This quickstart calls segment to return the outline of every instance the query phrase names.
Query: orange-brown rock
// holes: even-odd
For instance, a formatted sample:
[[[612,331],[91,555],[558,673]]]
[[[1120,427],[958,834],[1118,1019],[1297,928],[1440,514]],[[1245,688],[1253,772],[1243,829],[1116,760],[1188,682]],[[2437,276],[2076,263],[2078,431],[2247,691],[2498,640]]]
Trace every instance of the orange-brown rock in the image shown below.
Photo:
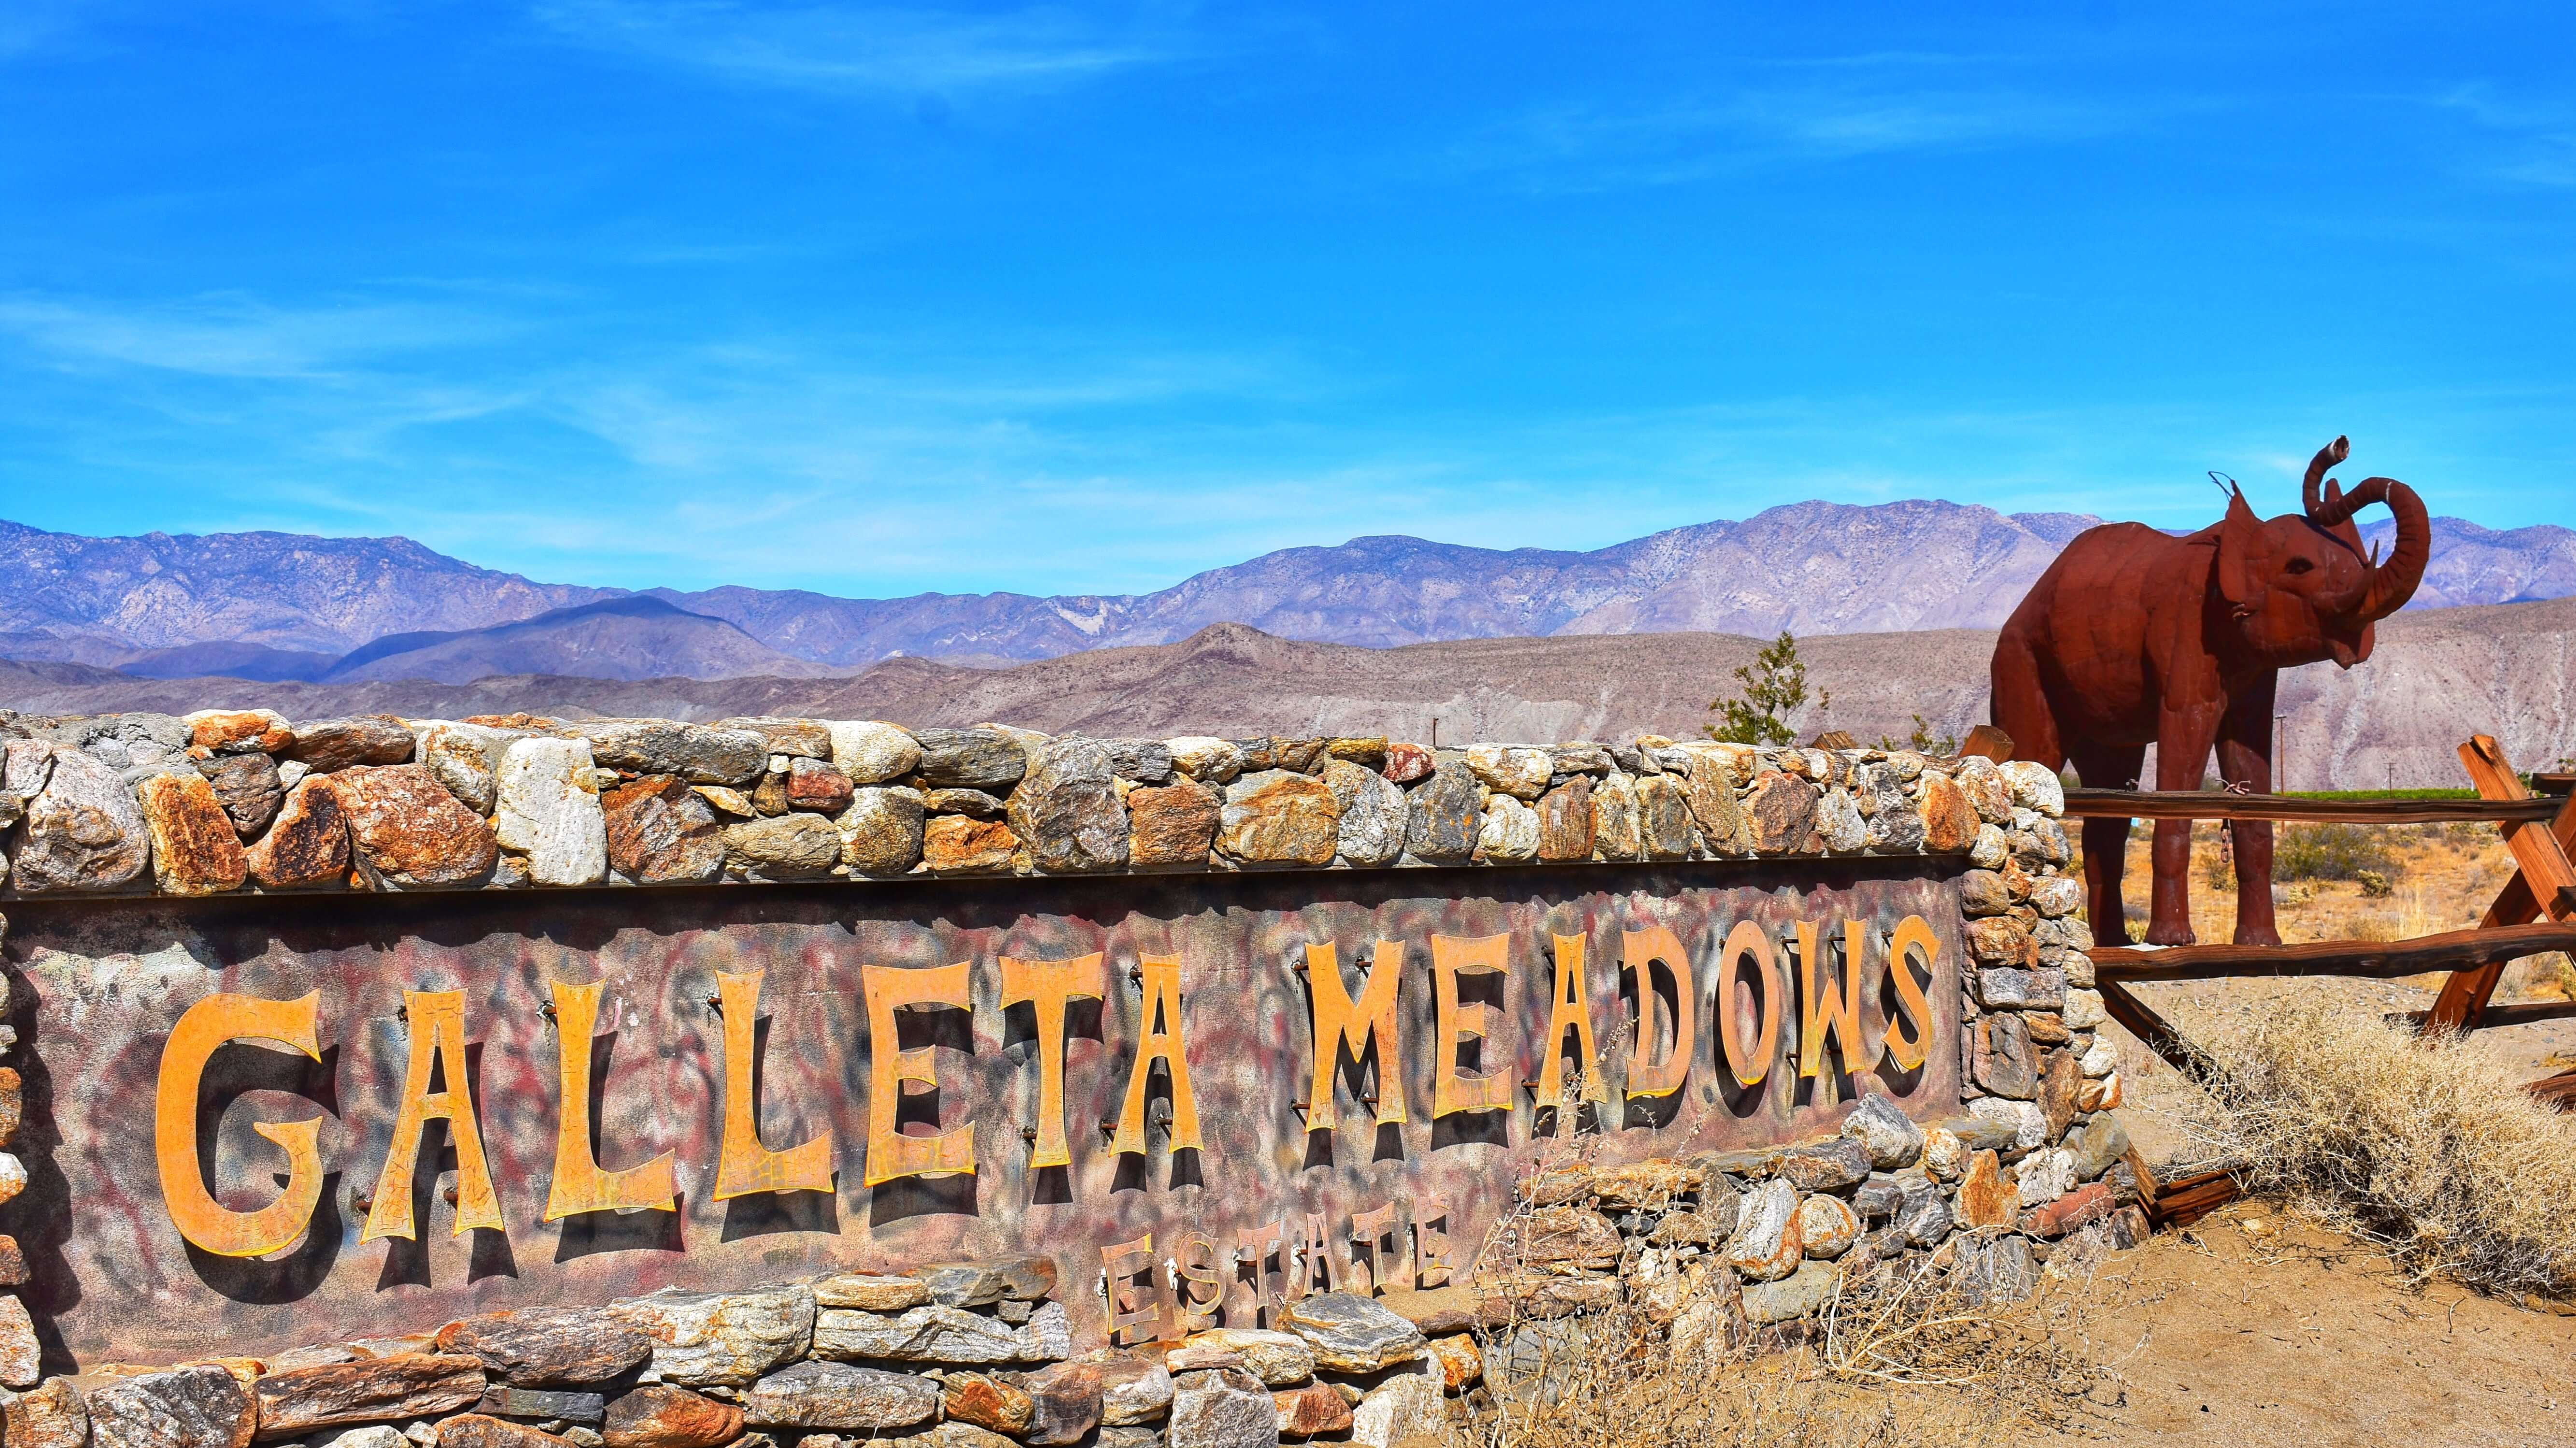
[[[1433,1339],[1430,1344],[1433,1360],[1441,1369],[1445,1390],[1453,1394],[1463,1392],[1481,1379],[1483,1368],[1481,1353],[1473,1337],[1462,1333]]]
[[[253,1388],[261,1437],[292,1437],[333,1426],[435,1417],[473,1405],[481,1399],[486,1382],[482,1364],[471,1356],[425,1353],[399,1353],[348,1363],[299,1368],[260,1377]]]
[[[642,885],[713,880],[721,870],[725,853],[722,828],[706,801],[690,785],[673,775],[654,775],[623,784],[601,796],[609,863],[621,875]]]
[[[1598,1211],[1577,1207],[1558,1207],[1538,1210],[1508,1225],[1498,1241],[1502,1254],[1500,1260],[1539,1268],[1566,1267],[1605,1270],[1617,1264],[1622,1244],[1616,1228]]]
[[[2062,1049],[2047,1052],[2045,1067],[2038,1084],[2037,1102],[2047,1122],[2047,1140],[2054,1141],[2062,1138],[2078,1113],[2081,1090],[2086,1081],[2074,1051]]]
[[[1274,1391],[1271,1395],[1277,1410],[1280,1437],[1304,1439],[1347,1432],[1352,1424],[1352,1407],[1332,1385],[1318,1382],[1287,1390]]]
[[[22,1249],[14,1236],[0,1234],[0,1287],[14,1287],[22,1285],[28,1280],[29,1272]],[[0,1442],[12,1441],[0,1436]]]
[[[934,873],[988,873],[1009,870],[1018,841],[1007,822],[981,821],[955,814],[933,817],[925,823],[922,848],[925,865]]]
[[[1923,822],[1923,851],[1935,854],[1964,854],[1975,842],[1980,822],[1974,806],[1966,794],[1947,776],[1927,769],[1920,778],[1921,794],[1916,807]]]
[[[570,1440],[525,1425],[476,1413],[449,1418],[437,1426],[436,1448],[570,1448]]]
[[[1194,781],[1182,779],[1167,787],[1131,789],[1126,800],[1130,823],[1130,864],[1137,866],[1184,866],[1199,868],[1206,867],[1222,804],[1216,792]]]
[[[1016,1385],[1029,1396],[1033,1409],[1030,1425],[1021,1436],[1024,1442],[1040,1445],[1064,1445],[1082,1442],[1100,1425],[1103,1405],[1103,1375],[1098,1365],[1078,1360],[1058,1362],[1040,1370],[1017,1375]]]
[[[460,884],[490,872],[498,855],[492,826],[462,805],[424,765],[401,764],[389,766],[354,766],[331,776],[329,782],[348,820],[350,836],[363,862],[397,886]]]
[[[162,893],[183,896],[216,894],[239,888],[246,875],[245,856],[231,820],[205,777],[192,773],[150,775],[137,786],[137,796],[152,843],[155,880]]]
[[[305,779],[288,792],[276,818],[264,835],[245,850],[245,864],[250,877],[266,889],[291,889],[340,883],[349,869],[350,851],[347,819],[329,779],[317,776]]]
[[[1017,1387],[980,1372],[949,1372],[941,1384],[944,1417],[1016,1437],[1029,1432],[1037,1407],[1031,1395]]]
[[[1814,808],[1821,796],[1816,787],[1800,777],[1774,771],[1758,778],[1746,803],[1757,852],[1768,855],[1785,853],[1799,849],[1810,831]]]
[[[9,1395],[0,1424],[0,1441],[12,1448],[81,1448],[90,1438],[90,1419],[80,1393],[65,1379],[54,1378],[24,1393]]]
[[[2096,1182],[2080,1188],[2032,1210],[2022,1217],[2022,1229],[2034,1236],[2053,1239],[2109,1215],[2118,1207],[2112,1188],[2104,1182]]]
[[[1974,1153],[1957,1193],[1957,1214],[1962,1226],[1970,1228],[2001,1228],[2013,1225],[2018,1207],[2016,1185],[2002,1174],[1998,1155],[1989,1149]]]
[[[600,1430],[608,1448],[721,1448],[742,1434],[742,1409],[675,1385],[654,1384],[641,1386],[609,1402]]]
[[[23,1085],[21,1075],[13,1068],[0,1066],[0,1148],[9,1145],[14,1139],[23,1119]]]
[[[215,753],[229,752],[226,746],[240,746],[273,753],[283,750],[293,742],[294,735],[271,716],[257,711],[211,712],[191,716],[191,747]]]
[[[1592,791],[1590,778],[1580,775],[1549,791],[1538,802],[1539,829],[1538,858],[1549,861],[1589,860],[1593,852],[1595,817],[1591,800]]]
[[[1485,1295],[1468,1284],[1460,1283],[1427,1289],[1390,1291],[1377,1299],[1378,1304],[1406,1319],[1427,1336],[1434,1337],[1469,1332],[1485,1326],[1501,1326],[1506,1318],[1488,1316]]]

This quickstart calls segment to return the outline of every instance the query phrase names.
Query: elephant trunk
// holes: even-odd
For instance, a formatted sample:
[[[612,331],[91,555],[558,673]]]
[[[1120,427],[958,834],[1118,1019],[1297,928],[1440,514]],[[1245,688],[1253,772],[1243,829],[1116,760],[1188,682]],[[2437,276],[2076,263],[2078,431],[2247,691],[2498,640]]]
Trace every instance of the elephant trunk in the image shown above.
[[[2320,483],[2327,471],[2345,461],[2349,454],[2348,437],[2339,436],[2317,452],[2306,469],[2303,481],[2303,501],[2305,514],[2325,526],[2333,526],[2332,522],[2319,516],[2323,510],[2334,505],[2333,500],[2320,498]]]
[[[2370,503],[2386,503],[2396,522],[2396,545],[2385,562],[2374,561],[2358,616],[2365,621],[2386,617],[2402,608],[2419,586],[2429,560],[2430,534],[2428,514],[2418,495],[2406,484],[2386,477],[2370,477],[2347,493],[2337,492],[2330,481],[2325,499],[2310,509],[2310,517],[2322,527],[2337,527]]]

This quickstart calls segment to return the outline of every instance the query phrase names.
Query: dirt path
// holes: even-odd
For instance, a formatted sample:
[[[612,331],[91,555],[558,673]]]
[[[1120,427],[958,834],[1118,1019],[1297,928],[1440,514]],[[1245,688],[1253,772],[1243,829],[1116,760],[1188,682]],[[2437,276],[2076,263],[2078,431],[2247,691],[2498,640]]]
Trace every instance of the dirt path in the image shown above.
[[[2376,1253],[2255,1204],[2222,1211],[2189,1233],[2165,1236],[2107,1263],[2097,1289],[2105,1299],[2129,1299],[2096,1325],[2124,1379],[2125,1401],[2101,1412],[2092,1426],[2113,1443],[2302,1444],[2563,1444],[2576,1440],[2575,1318],[2525,1310],[2439,1282],[2419,1291],[2403,1284]]]

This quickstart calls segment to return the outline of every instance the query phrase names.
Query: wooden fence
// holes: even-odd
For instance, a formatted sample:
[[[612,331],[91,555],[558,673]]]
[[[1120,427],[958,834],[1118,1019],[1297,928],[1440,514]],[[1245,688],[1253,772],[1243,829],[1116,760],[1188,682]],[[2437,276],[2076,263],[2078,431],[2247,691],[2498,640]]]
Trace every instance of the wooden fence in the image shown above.
[[[2386,979],[2447,970],[2448,976],[2431,1008],[2406,1015],[2419,1029],[2460,1031],[2576,1016],[2576,1002],[2494,1007],[2489,1001],[2509,960],[2550,951],[2576,951],[2576,872],[2568,852],[2576,843],[2576,793],[2563,798],[2534,796],[2511,767],[2493,738],[2480,735],[2458,749],[2478,799],[2327,800],[2217,792],[2153,792],[2079,789],[2067,791],[2067,814],[2092,818],[2214,819],[2360,823],[2492,822],[2500,830],[2518,868],[2474,928],[2400,941],[2332,941],[2268,947],[2219,944],[2166,948],[2096,947],[2090,953],[2108,1014],[2179,1070],[2194,1072],[2196,1060],[2173,1027],[2128,989],[2131,984],[2244,976],[2339,975]],[[2233,1198],[2238,1187],[2224,1172],[2159,1183],[2136,1161],[2150,1213],[2166,1223],[2186,1223]],[[2565,1109],[2576,1105],[2576,1070],[2530,1083],[2532,1095]]]

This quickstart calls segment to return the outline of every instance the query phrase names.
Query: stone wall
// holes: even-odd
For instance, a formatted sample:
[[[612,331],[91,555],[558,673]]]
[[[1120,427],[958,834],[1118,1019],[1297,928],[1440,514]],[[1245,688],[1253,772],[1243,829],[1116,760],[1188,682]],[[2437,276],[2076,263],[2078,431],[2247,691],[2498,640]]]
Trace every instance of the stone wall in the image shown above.
[[[1070,1443],[1219,1448],[1308,1438],[1387,1445],[1434,1427],[1522,1355],[1531,1323],[1628,1299],[1745,1333],[1803,1321],[1856,1264],[1943,1253],[1996,1293],[2017,1294],[2067,1238],[2125,1246],[2145,1230],[2116,1108],[2121,1081],[2089,970],[2055,776],[2033,766],[1869,750],[1773,750],[1663,739],[1433,751],[1384,739],[1118,740],[816,720],[286,720],[263,713],[7,720],[0,785],[9,896],[26,899],[849,882],[853,888],[927,876],[1065,876],[1756,861],[1934,860],[1955,877],[1960,918],[1942,926],[1965,950],[1955,1062],[1964,1112],[1919,1122],[1882,1093],[1844,1102],[1833,1134],[1782,1145],[1545,1170],[1514,1185],[1524,1204],[1442,1281],[1346,1273],[1283,1237],[1275,1292],[1243,1318],[1180,1262],[1104,1241],[1094,1249],[833,1272],[736,1292],[677,1290],[427,1322],[246,1358],[211,1340],[196,1365],[128,1370],[49,1360],[40,1323],[15,1296],[0,1300],[6,1443],[127,1448],[174,1443],[712,1448],[906,1438],[951,1448]],[[0,1129],[14,1135],[22,1101],[16,1072],[0,1070]],[[29,1278],[14,1238],[0,1238],[0,1276],[14,1290]],[[26,1182],[17,1157],[0,1155],[0,1195]],[[27,1233],[24,1203],[0,1208],[0,1224]]]

